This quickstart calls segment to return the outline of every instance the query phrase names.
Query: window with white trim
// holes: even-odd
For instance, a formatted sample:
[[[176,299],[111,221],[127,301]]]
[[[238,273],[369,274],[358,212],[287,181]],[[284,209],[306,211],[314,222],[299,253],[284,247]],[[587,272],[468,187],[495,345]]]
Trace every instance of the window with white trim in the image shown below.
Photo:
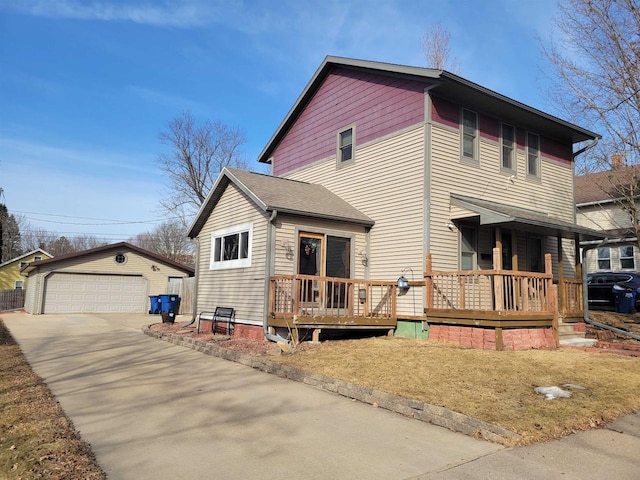
[[[630,246],[623,246],[619,247],[619,264],[621,270],[635,270],[635,263],[634,246],[628,245]]]
[[[347,163],[351,163],[354,161],[355,145],[355,126],[352,125],[339,131],[337,135],[337,166],[339,167]]]
[[[540,179],[540,140],[538,135],[530,132],[527,132],[527,176]]]
[[[43,257],[42,256],[38,256],[36,255],[33,260],[34,262],[39,261],[41,261]]]
[[[24,281],[22,280],[16,280],[14,286],[16,290],[22,290],[24,287]]]
[[[465,159],[477,161],[478,159],[478,123],[477,114],[474,112],[466,109],[462,109],[462,119],[461,123],[462,129],[462,157]]]
[[[219,230],[212,233],[211,244],[211,252],[210,269],[214,270],[219,269],[242,268],[251,266],[251,255],[252,233],[253,225],[248,223]]]
[[[506,171],[511,172],[516,172],[515,151],[515,129],[513,126],[503,123],[501,126],[501,155],[502,159],[501,168]]]
[[[598,270],[611,270],[611,253],[609,247],[597,247],[597,262]]]

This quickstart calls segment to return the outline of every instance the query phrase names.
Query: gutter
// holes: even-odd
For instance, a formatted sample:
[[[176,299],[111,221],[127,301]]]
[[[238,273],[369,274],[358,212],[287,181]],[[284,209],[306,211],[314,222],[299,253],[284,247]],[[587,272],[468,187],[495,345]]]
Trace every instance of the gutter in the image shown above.
[[[275,236],[274,222],[278,214],[278,210],[273,210],[269,218],[267,226],[267,245],[266,270],[264,296],[264,301],[263,332],[265,339],[272,342],[280,342],[289,343],[288,340],[280,336],[269,333],[268,321],[269,317],[269,304],[270,278],[272,275],[274,266]]]

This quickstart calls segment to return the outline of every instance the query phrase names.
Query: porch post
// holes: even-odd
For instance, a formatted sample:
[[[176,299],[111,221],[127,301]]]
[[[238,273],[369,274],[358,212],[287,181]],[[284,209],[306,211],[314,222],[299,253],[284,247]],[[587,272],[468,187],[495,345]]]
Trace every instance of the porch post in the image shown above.
[[[433,291],[432,266],[432,254],[429,252],[427,252],[425,262],[425,275],[426,303],[426,307],[429,309],[433,308]]]
[[[512,254],[512,270],[517,271],[519,271],[518,261],[517,238],[517,232],[513,231],[512,230],[511,240],[512,246],[511,244]]]
[[[495,304],[494,308],[496,311],[500,311],[504,310],[504,295],[503,276],[498,274],[494,275],[494,300]],[[501,250],[498,248],[493,248],[493,269],[500,272],[501,262]]]
[[[564,281],[563,254],[562,237],[559,235],[557,238],[558,269],[558,306],[560,310],[564,311],[565,304],[564,291]]]
[[[494,263],[493,268],[497,270],[501,270],[503,268],[502,259],[503,246],[502,237],[502,231],[501,227],[495,227],[495,235],[496,241],[495,248],[499,249],[500,253],[499,258],[499,262],[497,263],[494,255]]]

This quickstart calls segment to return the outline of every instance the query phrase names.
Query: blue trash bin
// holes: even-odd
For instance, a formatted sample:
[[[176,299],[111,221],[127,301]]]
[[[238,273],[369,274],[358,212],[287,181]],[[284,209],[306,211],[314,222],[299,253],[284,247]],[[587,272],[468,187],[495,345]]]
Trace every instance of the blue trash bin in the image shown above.
[[[159,296],[161,307],[161,313],[165,313],[169,312],[174,313],[178,310],[179,298],[177,295],[164,294]]]
[[[159,296],[155,295],[151,295],[149,296],[150,302],[150,307],[149,314],[159,314],[161,311],[161,301]]]
[[[633,288],[630,286],[622,284],[617,284],[613,286],[613,292],[615,296],[616,310],[617,313],[629,314],[633,313],[637,293],[637,289]]]

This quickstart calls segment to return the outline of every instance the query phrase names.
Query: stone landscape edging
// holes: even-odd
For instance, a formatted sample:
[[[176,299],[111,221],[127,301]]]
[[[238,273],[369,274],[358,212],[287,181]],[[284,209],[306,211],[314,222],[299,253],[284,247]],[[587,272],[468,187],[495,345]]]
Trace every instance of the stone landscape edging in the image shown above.
[[[144,327],[143,334],[171,343],[242,364],[269,374],[306,384],[314,387],[381,408],[412,418],[470,436],[502,444],[508,444],[520,438],[518,434],[502,427],[438,406],[417,400],[403,397],[320,374],[281,364],[260,356],[256,356],[224,348],[213,343],[165,332],[152,331],[149,327]]]

